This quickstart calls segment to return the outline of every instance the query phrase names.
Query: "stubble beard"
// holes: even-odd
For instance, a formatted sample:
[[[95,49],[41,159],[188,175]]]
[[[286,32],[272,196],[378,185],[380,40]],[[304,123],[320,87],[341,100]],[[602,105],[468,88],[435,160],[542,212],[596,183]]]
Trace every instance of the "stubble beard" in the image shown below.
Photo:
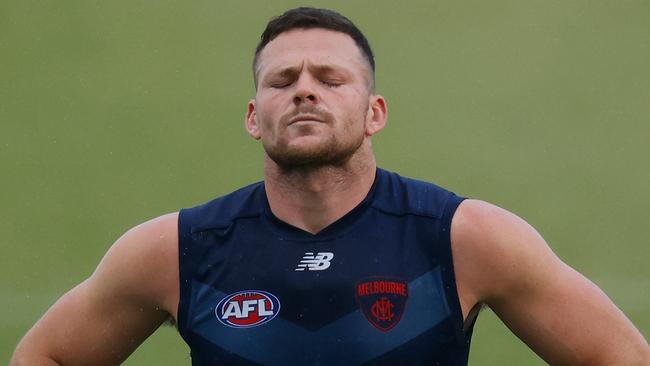
[[[337,167],[344,166],[363,144],[364,137],[361,133],[357,138],[349,141],[342,141],[338,139],[333,135],[328,136],[326,140],[314,146],[306,148],[300,148],[290,147],[287,141],[279,141],[276,145],[272,146],[263,145],[269,158],[284,172],[315,170],[325,167]]]

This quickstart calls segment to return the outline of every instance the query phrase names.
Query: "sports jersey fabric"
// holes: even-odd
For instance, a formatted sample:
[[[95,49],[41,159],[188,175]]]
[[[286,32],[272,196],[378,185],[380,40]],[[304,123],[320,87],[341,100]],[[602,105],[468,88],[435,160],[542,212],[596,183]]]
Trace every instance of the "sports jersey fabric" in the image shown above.
[[[181,210],[179,217],[180,302],[177,316],[179,332],[191,349],[192,365],[466,365],[472,329],[464,333],[462,314],[456,289],[450,245],[450,222],[462,198],[433,184],[403,177],[378,168],[375,180],[366,198],[350,212],[317,234],[312,234],[283,222],[273,215],[268,203],[263,182],[256,183],[197,207]]]

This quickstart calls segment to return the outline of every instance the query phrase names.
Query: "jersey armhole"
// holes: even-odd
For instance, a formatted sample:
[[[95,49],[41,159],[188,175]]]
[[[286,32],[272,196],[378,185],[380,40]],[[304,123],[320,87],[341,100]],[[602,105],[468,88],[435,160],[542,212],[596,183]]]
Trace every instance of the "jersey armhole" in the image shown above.
[[[178,243],[179,285],[179,300],[177,314],[177,328],[181,336],[185,338],[187,326],[189,303],[191,296],[191,276],[186,261],[184,261],[184,256],[190,256],[191,231],[189,225],[190,220],[186,217],[188,213],[186,208],[179,211],[178,222]]]
[[[448,300],[452,313],[452,321],[458,342],[463,345],[470,340],[473,326],[468,327],[467,332],[464,330],[465,320],[463,317],[456,281],[451,244],[451,223],[454,215],[458,207],[466,198],[460,197],[452,193],[446,202],[441,220],[441,229],[440,233],[443,246],[442,252],[444,256],[443,263],[441,269],[442,276],[445,283],[445,294]]]

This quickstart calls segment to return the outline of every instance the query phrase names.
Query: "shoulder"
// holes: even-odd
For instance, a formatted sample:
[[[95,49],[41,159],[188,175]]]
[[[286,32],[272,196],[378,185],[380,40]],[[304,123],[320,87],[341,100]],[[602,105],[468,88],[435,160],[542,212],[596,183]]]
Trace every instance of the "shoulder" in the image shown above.
[[[95,271],[88,281],[102,288],[108,287],[109,290],[143,304],[163,308],[173,315],[174,299],[178,292],[178,212],[173,212],[147,221],[130,229],[115,242],[107,252]]]
[[[172,252],[178,241],[178,212],[174,212],[151,219],[130,229],[116,241],[107,254],[114,252],[119,255],[128,257],[133,254],[136,257],[157,254],[158,256],[168,254]],[[156,262],[154,257],[150,262]]]
[[[453,212],[463,198],[444,188],[433,183],[402,176],[398,174],[384,170],[378,169],[377,177],[378,185],[382,187],[381,191],[374,203],[374,207],[386,212],[398,215],[404,215],[408,214],[429,217],[437,219],[441,219],[447,214]]]
[[[453,219],[452,229],[455,229],[458,239],[462,239],[464,242],[477,244],[491,242],[492,240],[505,239],[515,239],[517,235],[525,235],[530,233],[533,229],[528,223],[516,215],[502,208],[490,203],[484,201],[473,199],[466,199],[458,208]]]
[[[264,209],[264,186],[262,182],[257,182],[205,203],[194,207],[181,210],[179,219],[181,227],[181,232],[192,232],[201,231],[213,228],[220,228],[229,226],[231,222],[239,218],[255,216],[259,215]]]
[[[539,233],[523,219],[512,213],[495,205],[479,200],[468,199],[460,204],[453,218],[451,226],[451,240],[457,277],[470,292],[474,294],[479,301],[488,301],[492,298],[499,298],[531,284],[527,279],[529,274],[544,272],[543,268],[554,268],[560,260],[555,256]]]

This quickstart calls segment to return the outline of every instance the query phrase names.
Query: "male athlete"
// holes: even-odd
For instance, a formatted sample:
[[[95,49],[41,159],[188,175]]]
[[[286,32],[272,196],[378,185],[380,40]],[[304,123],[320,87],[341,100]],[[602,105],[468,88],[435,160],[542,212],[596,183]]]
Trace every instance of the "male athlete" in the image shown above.
[[[649,365],[650,349],[645,339],[600,289],[557,258],[536,231],[519,217],[483,201],[464,199],[433,184],[412,180],[376,167],[370,139],[386,125],[387,107],[385,100],[374,92],[374,60],[366,39],[347,18],[328,10],[297,8],[269,22],[254,58],[255,98],[248,103],[245,125],[249,134],[265,148],[265,180],[200,206],[163,216],[131,229],[114,244],[90,277],[62,297],[27,334],[17,347],[10,365],[118,365],[161,324],[171,317],[191,350],[193,365],[466,365],[474,317],[483,303],[491,307],[513,332],[551,365]]]

